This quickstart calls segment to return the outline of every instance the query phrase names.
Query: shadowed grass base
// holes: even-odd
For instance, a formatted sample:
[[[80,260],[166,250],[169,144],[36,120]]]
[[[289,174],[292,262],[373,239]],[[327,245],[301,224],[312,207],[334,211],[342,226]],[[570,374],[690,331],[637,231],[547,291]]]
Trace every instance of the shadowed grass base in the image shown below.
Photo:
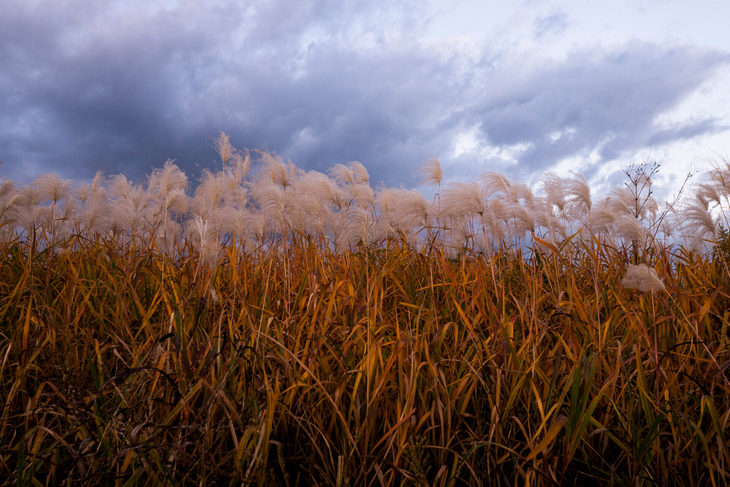
[[[225,262],[212,271],[200,266],[191,248],[176,262],[139,248],[122,251],[113,241],[75,242],[74,251],[33,251],[24,243],[10,242],[0,252],[0,478],[17,485],[93,484],[98,485],[241,485],[526,485],[727,485],[730,481],[730,350],[730,277],[725,263],[676,250],[656,249],[656,266],[667,292],[640,294],[620,287],[627,260],[623,252],[587,245],[525,258],[508,252],[448,259],[436,248],[421,255],[400,244],[352,253],[335,253],[305,240],[282,249],[243,254],[235,245],[225,246]]]

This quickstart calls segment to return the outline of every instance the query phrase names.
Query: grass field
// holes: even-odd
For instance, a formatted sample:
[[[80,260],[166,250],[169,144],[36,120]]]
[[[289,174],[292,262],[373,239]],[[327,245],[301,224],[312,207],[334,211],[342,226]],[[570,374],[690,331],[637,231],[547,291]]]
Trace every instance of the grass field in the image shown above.
[[[623,216],[611,200],[586,205],[565,180],[562,208],[555,196],[511,196],[518,185],[506,181],[500,194],[494,174],[477,184],[492,195],[470,206],[468,185],[440,187],[440,167],[427,167],[439,197],[422,207],[414,193],[400,190],[365,191],[366,181],[333,172],[334,187],[349,192],[338,210],[311,207],[296,184],[308,176],[271,159],[256,180],[243,171],[214,198],[201,182],[195,197],[186,196],[182,179],[167,178],[154,198],[155,172],[147,189],[117,179],[105,186],[97,181],[79,189],[59,180],[50,197],[29,197],[43,185],[17,188],[7,181],[2,191],[0,260],[0,478],[17,485],[241,485],[728,485],[730,481],[730,276],[720,213],[700,197],[722,183],[701,185],[673,223],[683,218],[696,236],[703,220],[716,237],[703,252],[690,240],[670,242],[642,178]],[[248,159],[230,147],[223,166],[242,170]],[[114,213],[138,191],[141,209]],[[618,221],[632,211],[635,222]]]

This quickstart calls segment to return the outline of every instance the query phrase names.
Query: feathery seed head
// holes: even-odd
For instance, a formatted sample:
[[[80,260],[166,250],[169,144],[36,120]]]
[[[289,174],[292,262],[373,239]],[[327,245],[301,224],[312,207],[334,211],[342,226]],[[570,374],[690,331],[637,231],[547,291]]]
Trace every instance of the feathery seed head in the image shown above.
[[[629,264],[621,285],[628,289],[635,289],[643,293],[654,293],[658,291],[665,290],[665,286],[657,274],[656,270],[644,264],[634,265]]]
[[[219,155],[224,167],[227,161],[232,157],[235,151],[230,143],[229,138],[225,132],[221,131],[218,137],[214,140],[215,147]]]
[[[611,225],[613,225],[616,215],[608,205],[603,204],[592,209],[590,213],[590,223],[593,230],[600,233],[606,233],[610,231]]]
[[[334,178],[337,183],[343,185],[349,184],[350,185],[355,184],[355,176],[351,168],[343,164],[339,163],[333,166],[330,170],[329,173],[332,178]]]
[[[381,203],[390,205],[390,208],[383,217],[393,226],[404,232],[413,228],[422,226],[425,224],[427,216],[427,208],[425,200],[420,192],[413,190],[397,189],[383,194],[384,199],[381,198]]]
[[[39,176],[34,180],[33,184],[37,192],[40,201],[51,201],[55,203],[63,199],[69,194],[71,187],[71,181],[60,179],[56,173],[47,173]]]
[[[730,161],[726,159],[724,166],[718,165],[708,173],[709,178],[714,184],[719,194],[726,197],[730,196]]]
[[[611,210],[617,214],[625,214],[632,215],[632,210],[636,205],[636,197],[626,188],[614,188],[611,192],[609,197],[605,200],[604,204],[608,206]]]
[[[549,204],[553,205],[561,211],[563,210],[566,204],[566,185],[565,180],[553,173],[547,173],[543,180],[543,190],[548,200]]]
[[[427,185],[440,186],[443,178],[443,175],[441,167],[440,162],[436,157],[425,162],[421,167],[421,171],[424,177],[422,183]]]
[[[181,215],[187,212],[190,204],[190,198],[182,191],[177,190],[169,194],[166,206],[168,210],[176,214]]]
[[[521,201],[530,208],[533,205],[534,197],[533,193],[529,186],[523,183],[511,183],[509,190],[509,197],[513,202],[518,203]]]
[[[458,182],[450,183],[442,192],[441,202],[444,215],[448,217],[453,217],[472,216],[482,214],[485,210],[485,204],[486,202],[484,192],[478,183],[472,181],[470,182]]]
[[[514,202],[508,202],[506,205],[506,209],[505,213],[507,213],[512,222],[512,229],[514,230],[515,236],[520,236],[527,232],[534,232],[535,228],[535,220],[525,208],[519,204]]]
[[[16,186],[14,182],[8,179],[3,177],[2,181],[0,184],[0,198],[3,198],[12,193],[16,192],[17,190]]]
[[[156,197],[164,200],[169,194],[176,191],[180,191],[184,192],[187,188],[188,183],[186,174],[175,164],[173,159],[168,159],[165,163],[162,169],[158,169],[154,170],[150,177],[149,184],[150,192],[154,193]]]
[[[345,217],[342,221],[343,225],[339,230],[337,238],[337,243],[340,248],[350,248],[361,242],[366,243],[368,240],[370,225],[370,221],[368,212],[361,208],[351,208],[347,210]]]
[[[367,170],[361,162],[355,161],[350,161],[348,165],[353,177],[354,184],[368,184],[370,179],[369,174]]]
[[[351,198],[355,201],[356,206],[363,209],[372,208],[374,201],[374,193],[371,187],[366,183],[358,183],[350,187]]]
[[[630,215],[620,215],[614,220],[615,228],[620,237],[627,241],[636,242],[644,241],[648,234],[647,230],[643,227],[638,219]]]
[[[260,208],[263,215],[267,218],[280,223],[284,218],[284,212],[285,208],[282,187],[272,184],[255,187],[252,191],[252,195]]]
[[[267,174],[269,181],[284,188],[290,186],[293,182],[290,178],[287,171],[287,167],[282,160],[277,154],[266,152],[261,153],[263,162],[266,163],[268,169]]]
[[[486,196],[491,197],[502,194],[506,198],[510,193],[511,182],[501,174],[494,172],[487,172],[481,175],[481,180]]]
[[[721,194],[722,188],[717,185],[713,184],[706,184],[699,184],[695,194],[696,199],[700,201],[706,209],[709,208],[710,204],[721,204]]]
[[[695,198],[686,204],[682,211],[683,219],[683,226],[688,235],[695,237],[708,237],[712,238],[716,237],[717,229],[717,225],[706,205],[700,198]]]
[[[575,175],[574,178],[565,180],[565,192],[568,200],[574,203],[584,211],[590,211],[592,205],[590,188],[584,177],[580,175]]]
[[[226,179],[224,173],[213,173],[207,170],[204,170],[201,178],[201,182],[196,189],[193,204],[194,210],[199,216],[206,217],[212,211],[223,203],[226,192]]]
[[[104,177],[101,171],[97,171],[89,186],[89,197],[102,199],[106,197],[106,191],[103,185],[104,181]]]
[[[220,250],[218,240],[208,222],[204,220],[199,216],[196,216],[188,230],[192,240],[196,245],[199,252],[201,264],[209,268],[214,268],[217,264]]]

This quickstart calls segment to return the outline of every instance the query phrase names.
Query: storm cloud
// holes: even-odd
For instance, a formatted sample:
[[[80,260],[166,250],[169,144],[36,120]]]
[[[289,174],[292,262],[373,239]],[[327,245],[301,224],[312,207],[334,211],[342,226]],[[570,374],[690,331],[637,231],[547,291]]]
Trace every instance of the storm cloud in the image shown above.
[[[468,175],[495,168],[517,176],[538,170],[545,171],[563,158],[596,152],[605,160],[645,146],[727,130],[719,118],[705,118],[667,126],[655,120],[699,88],[728,58],[727,52],[697,47],[670,47],[631,39],[618,46],[574,49],[561,59],[534,52],[516,61],[498,47],[481,44],[477,53],[465,49],[457,42],[436,46],[417,37],[430,19],[417,17],[415,5],[393,3],[387,8],[372,8],[352,2],[257,2],[247,8],[230,1],[204,7],[190,1],[161,7],[119,2],[110,6],[84,2],[17,2],[4,7],[0,20],[0,174],[22,180],[50,170],[75,178],[91,176],[98,170],[141,178],[170,157],[191,174],[219,164],[210,139],[225,130],[236,147],[273,150],[304,168],[324,170],[336,163],[360,160],[376,182],[409,185],[419,182],[413,170],[432,156]],[[454,140],[472,130],[480,147],[519,147],[514,165],[477,151],[455,155]],[[538,37],[557,35],[567,27],[565,13],[532,19]]]
[[[523,144],[526,148],[520,155],[518,171],[523,174],[536,171],[564,158],[597,151],[601,160],[611,160],[623,153],[652,145],[728,129],[720,121],[713,118],[677,123],[668,128],[656,123],[657,117],[673,108],[707,79],[719,65],[728,61],[728,55],[720,52],[690,48],[667,48],[641,42],[631,42],[617,49],[609,50],[580,50],[571,52],[563,62],[524,70],[507,68],[493,74],[489,84],[493,88],[481,101],[468,109],[468,118],[479,124],[479,131],[485,144],[507,146]]]

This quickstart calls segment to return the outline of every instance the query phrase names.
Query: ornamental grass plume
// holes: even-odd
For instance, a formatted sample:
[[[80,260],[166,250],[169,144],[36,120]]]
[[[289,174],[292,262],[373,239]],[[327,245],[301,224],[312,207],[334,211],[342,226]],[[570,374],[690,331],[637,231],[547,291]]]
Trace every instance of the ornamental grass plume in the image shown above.
[[[244,150],[243,152],[235,151],[232,156],[233,161],[232,166],[232,171],[238,184],[242,184],[245,179],[246,179],[251,168],[251,159],[249,150]]]
[[[0,183],[0,199],[3,199],[16,192],[17,190],[16,186],[14,182],[8,179],[3,177]]]
[[[511,201],[515,203],[519,203],[524,205],[528,208],[532,208],[535,203],[535,197],[532,191],[528,185],[524,183],[516,183],[512,182],[509,191],[509,197]]]
[[[284,191],[280,186],[270,183],[267,185],[262,185],[253,188],[252,195],[258,206],[263,216],[268,220],[277,224],[280,230],[284,231],[285,210]]]
[[[441,206],[444,216],[451,218],[458,218],[477,215],[484,213],[486,205],[486,200],[484,191],[480,185],[474,181],[468,182],[458,182],[450,183],[444,190],[441,199]]]
[[[318,198],[313,193],[307,192],[297,191],[295,192],[284,192],[283,197],[284,209],[288,221],[292,230],[301,234],[317,235],[325,233],[323,223],[328,218],[329,214],[326,208]]]
[[[622,281],[622,287],[629,289],[635,289],[643,293],[656,293],[654,292],[665,290],[665,286],[657,274],[656,270],[644,264],[634,265],[629,264],[626,273]]]
[[[480,222],[482,226],[483,243],[479,246],[484,249],[502,245],[507,239],[509,235],[506,214],[507,211],[505,202],[499,199],[494,199],[489,201],[488,206],[480,216]]]
[[[590,211],[592,206],[591,193],[590,187],[585,179],[582,175],[575,175],[574,178],[565,181],[565,187],[567,199],[582,210],[586,212]]]
[[[338,184],[345,185],[352,185],[369,183],[369,174],[365,167],[359,161],[352,161],[345,164],[337,163],[329,171],[331,177],[332,177],[336,180]]]
[[[518,237],[527,232],[535,232],[535,220],[531,213],[521,205],[519,203],[508,201],[505,205],[505,212],[506,220],[510,222],[509,224],[512,231],[513,235]]]
[[[612,211],[617,214],[632,214],[636,216],[634,211],[636,206],[636,200],[633,194],[626,188],[615,188],[610,191],[610,196],[604,200],[604,204]]]
[[[278,154],[266,152],[261,152],[261,158],[267,167],[267,171],[262,174],[260,178],[263,178],[259,182],[263,184],[270,182],[283,188],[293,185],[296,169],[291,163],[287,166]]]
[[[721,194],[721,188],[716,185],[712,184],[705,183],[698,185],[695,195],[696,199],[700,201],[705,208],[709,207],[711,204],[720,205],[722,197]]]
[[[101,172],[97,172],[91,183],[86,183],[82,184],[78,191],[78,198],[81,205],[77,213],[77,224],[80,231],[87,232],[92,235],[102,235],[107,231],[109,222],[109,203],[107,197],[107,192],[103,184],[103,177]]]
[[[333,166],[329,171],[329,174],[339,185],[354,184],[354,175],[351,169],[347,166],[343,164],[339,163]]]
[[[349,208],[341,221],[341,227],[337,229],[336,239],[337,245],[340,249],[350,249],[356,246],[360,243],[366,243],[369,241],[368,234],[369,236],[371,226],[368,212],[360,208]]]
[[[628,242],[640,242],[645,240],[648,236],[648,232],[639,219],[630,215],[621,215],[614,220],[616,234]]]
[[[704,204],[702,199],[698,197],[686,204],[683,210],[683,217],[684,227],[688,236],[714,238],[716,237],[717,225],[708,207]]]
[[[496,172],[486,172],[481,175],[481,182],[485,192],[488,197],[496,196],[501,193],[506,197],[509,197],[511,185],[510,181],[502,175]]]
[[[427,161],[421,166],[421,171],[423,175],[422,183],[428,185],[440,187],[441,183],[443,179],[443,174],[440,163],[438,159],[434,158]]]
[[[115,198],[111,209],[111,218],[113,227],[121,231],[129,232],[131,234],[139,233],[144,230],[145,222],[152,222],[154,219],[151,214],[151,209],[149,205],[150,199],[150,194],[140,185],[136,185],[129,182],[126,177],[122,175],[113,177],[110,188],[110,195]]]
[[[379,187],[374,195],[363,167],[347,162],[330,173],[304,172],[273,156],[266,156],[247,179],[243,153],[232,150],[224,166],[197,179],[187,198],[186,179],[170,161],[144,184],[132,184],[124,175],[64,189],[61,179],[47,175],[20,189],[0,176],[0,321],[7,328],[0,336],[1,444],[0,476],[9,484],[106,484],[112,482],[182,483],[366,485],[377,477],[385,484],[498,485],[556,483],[636,484],[651,478],[657,484],[727,484],[730,475],[728,451],[728,297],[730,290],[725,233],[730,214],[723,170],[674,216],[653,218],[654,207],[642,192],[616,192],[608,199],[593,197],[580,177],[556,180],[553,197],[491,172],[474,182],[444,183],[434,199],[413,190]],[[679,239],[660,241],[673,229],[714,250],[712,256],[696,255]],[[433,182],[447,181],[432,163]],[[664,224],[657,240],[649,232]]]
[[[349,187],[351,198],[358,207],[364,209],[371,209],[374,204],[374,192],[368,183],[359,183]]]
[[[210,227],[207,221],[203,220],[200,216],[196,216],[188,230],[188,235],[198,251],[199,257],[199,261],[201,265],[210,269],[214,268],[217,264],[220,251],[220,245],[217,237]]]
[[[550,204],[558,208],[559,212],[563,210],[566,204],[566,195],[567,191],[565,187],[566,183],[564,179],[553,173],[549,173],[545,175],[543,182],[543,190]]]
[[[176,193],[185,192],[188,186],[187,175],[175,164],[173,159],[168,159],[164,164],[163,168],[154,170],[151,175],[149,180],[148,191],[160,200],[164,202],[166,209],[170,209],[170,201]]]
[[[40,199],[38,191],[36,187],[32,186],[24,186],[20,191],[8,219],[16,224],[24,230],[26,236],[32,236],[40,225],[49,224],[51,217],[50,209],[47,207],[40,206]]]
[[[353,174],[354,184],[369,184],[370,180],[370,177],[368,172],[364,165],[358,161],[352,161],[347,164]]]
[[[589,217],[591,230],[598,233],[608,233],[613,225],[617,215],[611,209],[608,205],[604,203],[597,206],[592,209]]]
[[[423,196],[420,192],[414,190],[394,189],[390,189],[379,190],[376,200],[381,210],[382,219],[394,228],[404,231],[408,229],[419,228],[426,224],[428,216],[428,208],[425,200]]]
[[[296,180],[296,188],[297,192],[311,194],[319,200],[320,200],[323,212],[330,211],[342,211],[348,206],[349,202],[347,194],[335,181],[324,174],[316,171],[310,171],[305,173]]]
[[[3,178],[0,182],[0,244],[4,241],[2,237],[12,234],[11,225],[3,225],[4,222],[11,220],[14,206],[19,197],[18,191],[14,183],[7,179]]]
[[[50,201],[55,205],[66,197],[69,193],[72,186],[72,182],[68,180],[63,180],[53,173],[46,173],[39,176],[33,181],[33,185],[37,190],[40,201]]]
[[[225,173],[213,173],[207,170],[204,170],[199,184],[195,191],[192,203],[192,209],[193,213],[200,216],[205,219],[217,208],[223,205],[227,190],[226,186]]]
[[[219,155],[224,167],[227,161],[232,157],[235,151],[230,143],[228,135],[225,132],[221,131],[218,137],[214,141],[215,148]]]
[[[724,160],[724,166],[718,165],[707,174],[718,190],[720,194],[726,197],[730,194],[730,161]]]

